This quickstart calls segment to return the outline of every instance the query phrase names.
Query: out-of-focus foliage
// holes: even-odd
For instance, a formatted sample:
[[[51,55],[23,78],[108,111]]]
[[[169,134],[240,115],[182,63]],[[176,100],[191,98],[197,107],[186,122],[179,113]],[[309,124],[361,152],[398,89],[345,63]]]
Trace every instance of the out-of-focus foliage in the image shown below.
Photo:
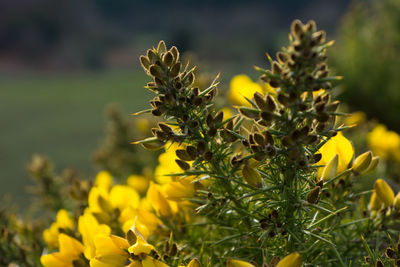
[[[94,154],[93,158],[95,162],[101,169],[109,171],[116,177],[126,177],[133,173],[142,173],[144,167],[146,166],[151,168],[155,165],[154,158],[146,150],[131,145],[132,140],[135,138],[148,135],[152,126],[155,125],[155,121],[148,119],[129,120],[123,116],[116,106],[110,106],[107,111],[106,138]]]
[[[400,0],[377,0],[372,1],[356,1],[344,19],[337,37],[337,45],[330,58],[337,72],[345,74],[343,98],[350,105],[353,110],[364,110],[369,118],[377,118],[391,129],[400,130],[398,115],[400,111],[400,41]]]

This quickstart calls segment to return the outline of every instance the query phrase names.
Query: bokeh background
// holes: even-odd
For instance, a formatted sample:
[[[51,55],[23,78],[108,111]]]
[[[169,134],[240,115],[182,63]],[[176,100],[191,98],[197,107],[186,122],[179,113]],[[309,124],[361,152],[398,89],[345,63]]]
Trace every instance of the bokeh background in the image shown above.
[[[272,55],[283,45],[287,43],[287,33],[292,20],[298,18],[305,22],[314,18],[319,28],[326,30],[329,39],[337,39],[336,44],[330,53],[332,69],[339,74],[345,76],[339,97],[353,110],[364,110],[369,118],[385,123],[389,129],[400,131],[400,125],[397,118],[400,111],[400,5],[398,0],[365,1],[329,0],[258,1],[252,0],[206,1],[70,0],[1,0],[0,8],[0,200],[8,194],[22,206],[29,202],[24,190],[31,183],[25,167],[35,153],[44,154],[51,158],[59,169],[71,166],[89,177],[95,173],[96,168],[92,163],[92,155],[105,136],[105,121],[104,112],[109,103],[117,103],[124,114],[147,108],[151,93],[142,88],[147,81],[137,58],[161,39],[165,40],[168,46],[175,45],[197,64],[202,72],[211,74],[222,73],[223,88],[227,89],[231,78],[237,74],[244,73],[255,79],[259,75],[251,69],[253,65],[266,66],[266,50]]]

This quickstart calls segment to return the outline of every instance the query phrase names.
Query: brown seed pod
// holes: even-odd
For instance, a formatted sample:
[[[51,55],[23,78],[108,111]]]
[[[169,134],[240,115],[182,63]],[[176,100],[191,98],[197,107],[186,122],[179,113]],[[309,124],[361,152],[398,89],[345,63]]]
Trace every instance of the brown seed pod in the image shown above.
[[[308,203],[314,204],[318,203],[319,198],[321,189],[319,186],[314,187],[307,195],[306,199]]]

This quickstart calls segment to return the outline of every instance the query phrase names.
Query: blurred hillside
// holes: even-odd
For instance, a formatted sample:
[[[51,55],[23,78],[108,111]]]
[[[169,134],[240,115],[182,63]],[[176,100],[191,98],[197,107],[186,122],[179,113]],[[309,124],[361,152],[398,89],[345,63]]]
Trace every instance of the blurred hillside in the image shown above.
[[[314,1],[246,1],[242,0],[218,1],[199,1],[65,0],[1,0],[0,6],[0,122],[3,128],[0,142],[0,199],[7,191],[22,204],[27,202],[23,192],[29,181],[24,167],[34,153],[47,154],[55,163],[58,170],[71,165],[89,175],[94,172],[91,162],[91,154],[104,136],[104,108],[111,102],[119,103],[124,114],[146,108],[151,94],[143,89],[146,79],[138,64],[138,56],[161,39],[185,52],[190,52],[192,60],[198,64],[200,71],[212,73],[222,72],[222,79],[225,83],[236,73],[246,73],[258,77],[252,69],[253,64],[266,65],[265,51],[274,54],[280,44],[287,42],[287,30],[292,20],[298,18],[304,21],[314,18],[332,39],[341,16],[346,12],[348,1],[342,0]]]

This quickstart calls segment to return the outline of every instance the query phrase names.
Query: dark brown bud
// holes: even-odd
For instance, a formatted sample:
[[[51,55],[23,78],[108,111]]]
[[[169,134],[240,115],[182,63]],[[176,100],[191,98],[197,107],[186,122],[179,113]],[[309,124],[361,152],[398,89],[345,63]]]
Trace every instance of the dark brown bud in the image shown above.
[[[219,112],[218,112],[216,116],[215,116],[213,120],[213,124],[216,125],[220,124],[223,120],[223,112],[221,111]]]
[[[192,104],[196,106],[200,106],[203,102],[203,98],[200,96],[195,96],[193,99]]]
[[[308,135],[305,139],[305,142],[308,144],[312,144],[316,142],[318,139],[318,137],[316,135],[312,134]]]
[[[278,94],[277,99],[282,105],[286,106],[289,102],[289,97],[283,93],[281,92],[279,93]]]
[[[197,145],[197,151],[199,154],[203,154],[205,152],[206,148],[206,143],[203,141],[199,141]]]
[[[266,102],[268,110],[271,112],[275,111],[276,107],[276,104],[272,96],[270,95],[269,94],[266,98]]]
[[[187,154],[189,155],[192,160],[196,159],[197,155],[197,149],[193,146],[187,146],[186,149]]]
[[[278,75],[280,75],[282,71],[282,70],[278,62],[274,61],[272,64],[272,73]]]
[[[174,62],[177,62],[179,59],[179,53],[178,49],[174,46],[169,50],[171,52],[174,57]]]
[[[273,114],[267,111],[263,111],[262,113],[261,111],[261,115],[260,113],[262,119],[267,122],[268,122],[272,121],[273,117]]]
[[[160,130],[156,130],[154,133],[154,134],[157,138],[158,140],[163,141],[168,140],[168,134]]]
[[[147,51],[147,56],[151,63],[156,61],[157,59],[157,57],[153,50],[149,49]]]
[[[294,20],[291,26],[291,31],[292,33],[295,37],[300,38],[300,36],[304,31],[302,23],[298,20]]]
[[[316,118],[318,121],[319,122],[323,123],[328,121],[330,117],[328,113],[326,112],[321,112],[317,114]]]
[[[254,133],[253,137],[255,142],[259,145],[262,146],[264,146],[265,145],[264,138],[261,134],[258,133]]]
[[[160,66],[155,65],[151,65],[149,69],[149,71],[151,75],[160,79],[162,78],[162,74],[163,72]]]
[[[268,107],[263,95],[261,93],[257,92],[254,94],[254,98],[255,102],[260,109],[264,111],[268,111]]]
[[[175,152],[178,158],[184,161],[190,161],[195,160],[186,152],[188,151],[181,149],[177,149],[179,150],[175,150],[177,151]]]
[[[319,186],[315,186],[317,187],[313,187],[315,188],[313,189],[308,193],[306,198],[307,202],[311,203],[312,204],[316,204],[318,202],[321,189]]]
[[[283,64],[287,62],[288,61],[288,57],[286,53],[280,52],[277,53],[277,58],[281,64]]]
[[[169,73],[169,77],[173,78],[177,77],[180,71],[181,67],[181,63],[179,62],[178,62],[170,69]]]
[[[140,56],[140,62],[143,68],[144,68],[147,72],[151,64],[149,58],[145,56]]]
[[[386,248],[385,254],[387,258],[391,259],[395,259],[396,257],[396,253],[391,247],[387,247],[389,248]]]
[[[175,160],[175,161],[181,169],[185,171],[190,169],[190,165],[186,162],[182,160],[178,159]]]
[[[157,116],[161,116],[163,112],[158,108],[154,108],[156,109],[153,109],[151,113],[153,114],[151,115]]]
[[[210,151],[208,151],[204,153],[204,158],[206,161],[210,161],[212,159],[213,155],[214,154]]]
[[[378,267],[384,267],[383,262],[381,260],[377,260],[375,266]]]
[[[216,129],[212,127],[212,129],[211,127],[207,133],[207,135],[211,136],[212,137],[216,135],[217,131],[217,129]]]
[[[319,102],[317,103],[316,103],[314,107],[317,113],[319,113],[323,111],[324,111],[325,107],[325,102]]]
[[[163,40],[161,40],[158,45],[157,48],[157,52],[160,54],[165,53],[167,51],[165,43]]]
[[[239,107],[239,112],[246,117],[252,119],[258,119],[259,117],[259,111],[255,109],[244,107],[240,108]]]
[[[210,114],[208,114],[206,118],[206,122],[207,126],[211,127],[212,125],[213,127],[214,120],[213,116]]]
[[[319,162],[322,158],[322,154],[321,153],[317,153],[313,155],[313,157],[314,163],[315,163]]]
[[[169,51],[165,53],[162,60],[165,65],[170,66],[172,65],[174,58],[171,52],[169,52]]]
[[[169,256],[174,257],[177,253],[178,249],[177,251],[177,247],[176,243],[172,243],[174,244],[172,245],[169,253]]]
[[[340,103],[339,101],[335,101],[328,105],[327,109],[326,107],[327,111],[334,112],[336,111]]]
[[[164,132],[168,134],[174,133],[173,132],[173,131],[171,127],[164,123],[160,122],[159,124],[158,122],[158,127]]]
[[[279,81],[274,79],[272,79],[269,81],[269,85],[274,88],[278,88],[280,85]]]
[[[195,79],[195,74],[194,76],[193,72],[190,72],[187,77],[186,82],[187,80],[187,86],[190,86],[192,83],[193,85],[193,83]]]

